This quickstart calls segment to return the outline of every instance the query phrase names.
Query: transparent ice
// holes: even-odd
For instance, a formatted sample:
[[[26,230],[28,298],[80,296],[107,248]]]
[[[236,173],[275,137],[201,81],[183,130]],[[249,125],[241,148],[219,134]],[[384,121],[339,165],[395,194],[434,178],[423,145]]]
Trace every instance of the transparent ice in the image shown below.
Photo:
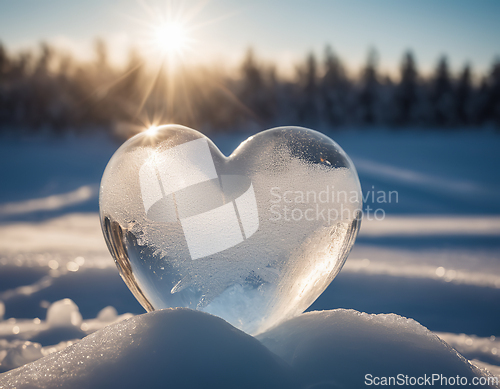
[[[257,334],[304,311],[325,289],[341,269],[353,244],[360,225],[361,193],[357,173],[349,157],[333,140],[318,132],[300,127],[282,127],[264,131],[244,141],[229,157],[225,157],[213,143],[201,133],[183,126],[169,125],[142,132],[124,143],[112,157],[103,175],[100,191],[100,214],[102,227],[108,247],[126,284],[147,311],[170,307],[185,307],[204,311],[217,315],[250,334]]]

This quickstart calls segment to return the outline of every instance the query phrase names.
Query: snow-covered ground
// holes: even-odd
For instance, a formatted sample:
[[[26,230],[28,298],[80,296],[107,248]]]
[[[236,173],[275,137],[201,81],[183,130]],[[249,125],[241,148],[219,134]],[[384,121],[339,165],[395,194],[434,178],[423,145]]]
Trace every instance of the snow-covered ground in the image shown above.
[[[500,136],[483,132],[432,133],[422,132],[359,132],[329,133],[352,158],[357,168],[371,214],[365,214],[357,242],[341,273],[309,310],[352,309],[370,314],[393,313],[414,319],[438,335],[476,365],[498,375],[500,371],[500,308],[500,204],[497,199],[500,192]],[[72,342],[110,323],[144,311],[121,280],[102,238],[97,212],[97,187],[107,161],[119,145],[105,139],[68,139],[53,141],[0,139],[0,154],[3,167],[0,178],[0,319],[0,373],[62,349]],[[217,136],[213,141],[228,155],[248,134]],[[376,202],[379,192],[397,191],[397,201],[386,203]],[[385,210],[384,220],[374,220],[384,213],[372,214],[378,208]]]

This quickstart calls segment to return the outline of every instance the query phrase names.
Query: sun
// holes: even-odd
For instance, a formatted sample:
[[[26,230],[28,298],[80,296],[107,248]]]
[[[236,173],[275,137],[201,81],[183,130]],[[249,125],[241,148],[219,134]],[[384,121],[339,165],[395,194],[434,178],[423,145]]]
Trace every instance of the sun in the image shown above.
[[[158,49],[165,55],[182,55],[187,48],[188,40],[187,31],[184,25],[179,22],[163,22],[160,26],[156,27],[154,31],[155,43]]]

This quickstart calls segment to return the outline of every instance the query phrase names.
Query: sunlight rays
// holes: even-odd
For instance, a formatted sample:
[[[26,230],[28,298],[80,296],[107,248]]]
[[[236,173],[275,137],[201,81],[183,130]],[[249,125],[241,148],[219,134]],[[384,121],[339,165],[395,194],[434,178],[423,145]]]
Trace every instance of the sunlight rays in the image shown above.
[[[197,100],[210,101],[214,99],[213,92],[224,95],[229,105],[236,106],[246,116],[254,116],[235,94],[223,85],[222,80],[209,76],[202,76],[205,63],[201,48],[206,49],[207,43],[202,43],[199,38],[203,37],[203,30],[233,16],[239,12],[233,12],[206,19],[201,18],[200,14],[210,0],[193,1],[189,3],[169,0],[165,1],[137,0],[143,11],[143,15],[123,15],[139,28],[134,40],[142,55],[142,61],[117,79],[109,88],[113,87],[128,77],[137,68],[143,69],[141,94],[137,96],[137,105],[131,108],[132,123],[123,125],[135,133],[147,130],[151,127],[176,122],[185,125],[195,126],[196,120],[204,113],[196,111],[193,96]]]

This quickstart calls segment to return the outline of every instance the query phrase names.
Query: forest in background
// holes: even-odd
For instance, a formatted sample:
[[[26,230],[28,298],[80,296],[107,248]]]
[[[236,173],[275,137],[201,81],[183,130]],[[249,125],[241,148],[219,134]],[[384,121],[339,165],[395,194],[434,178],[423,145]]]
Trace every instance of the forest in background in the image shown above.
[[[488,73],[474,76],[470,65],[465,65],[457,74],[451,71],[447,57],[441,57],[431,75],[423,76],[419,71],[415,55],[410,51],[403,54],[398,75],[392,77],[379,71],[377,51],[370,50],[365,65],[354,75],[329,46],[320,57],[310,53],[301,63],[296,64],[294,76],[285,77],[280,75],[275,65],[261,61],[250,48],[239,67],[231,74],[214,66],[177,68],[174,75],[165,64],[157,70],[151,70],[136,51],[131,50],[127,64],[121,68],[110,65],[106,45],[101,39],[95,42],[95,60],[88,62],[77,61],[69,54],[42,43],[38,55],[33,51],[10,53],[0,42],[0,133],[48,133],[58,135],[70,132],[81,133],[100,131],[126,137],[151,124],[179,123],[208,133],[235,131],[257,126],[261,129],[290,124],[320,129],[327,128],[406,128],[455,130],[462,129],[494,128],[500,131],[500,59],[495,60]]]

